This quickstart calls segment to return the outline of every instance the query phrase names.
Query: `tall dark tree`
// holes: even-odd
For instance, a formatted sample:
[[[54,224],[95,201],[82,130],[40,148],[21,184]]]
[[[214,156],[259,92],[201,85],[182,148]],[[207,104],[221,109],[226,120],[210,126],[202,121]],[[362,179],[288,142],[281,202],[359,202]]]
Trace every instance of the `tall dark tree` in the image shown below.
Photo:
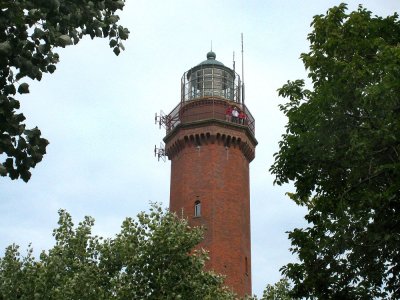
[[[122,224],[121,232],[111,239],[105,239],[91,234],[94,219],[88,216],[75,228],[71,217],[65,210],[60,210],[59,227],[52,232],[57,243],[47,252],[42,252],[37,261],[32,254],[32,249],[28,249],[26,256],[21,256],[17,245],[12,245],[7,248],[4,257],[0,258],[0,299],[42,299],[58,299],[62,300],[85,299],[165,299],[234,300],[234,295],[223,286],[223,277],[202,269],[208,257],[204,250],[194,250],[195,246],[202,240],[203,233],[201,228],[190,228],[186,220],[178,219],[174,214],[164,211],[157,206],[153,206],[148,213],[140,213],[136,219],[128,218]]]
[[[300,55],[311,81],[309,90],[303,80],[290,81],[279,89],[279,95],[288,98],[288,102],[280,107],[289,120],[270,171],[276,175],[275,182],[280,185],[292,181],[295,186],[295,192],[288,195],[298,204],[309,208],[305,218],[309,223],[309,227],[295,229],[288,234],[292,244],[292,252],[298,255],[300,262],[286,265],[282,272],[294,282],[293,296],[323,299],[349,299],[400,298],[400,46],[400,23],[397,13],[387,17],[373,16],[371,12],[361,6],[355,11],[348,13],[346,5],[342,4],[328,10],[326,14],[315,16],[312,23],[313,30],[308,36],[311,51]]]
[[[29,85],[22,80],[26,77],[40,81],[43,73],[53,73],[59,60],[59,55],[54,52],[54,48],[77,44],[86,34],[92,38],[99,37],[107,37],[111,40],[109,44],[117,56],[123,48],[121,41],[128,38],[129,30],[118,25],[119,17],[114,12],[123,9],[125,0],[12,0],[8,1],[0,1],[0,154],[5,161],[0,163],[0,176],[8,176],[12,179],[22,178],[26,183],[31,177],[30,169],[40,162],[46,152],[47,140],[41,137],[41,132],[37,127],[28,130],[24,124],[25,116],[18,111],[20,104],[14,97],[17,92],[21,94],[29,93]]]

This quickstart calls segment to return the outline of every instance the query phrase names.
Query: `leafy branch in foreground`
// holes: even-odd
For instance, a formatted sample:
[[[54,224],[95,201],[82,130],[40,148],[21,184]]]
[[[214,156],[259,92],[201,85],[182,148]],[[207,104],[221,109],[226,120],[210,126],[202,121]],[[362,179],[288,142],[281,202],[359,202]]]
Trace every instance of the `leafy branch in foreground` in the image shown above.
[[[89,35],[92,39],[96,37],[108,37],[110,41],[109,45],[117,56],[124,47],[121,41],[128,38],[129,30],[118,25],[119,17],[114,13],[118,10],[123,10],[125,0],[83,0],[79,1],[61,0],[17,0],[15,1],[1,1],[0,6],[0,155],[4,155],[5,159],[0,165],[0,175],[16,179],[20,178],[26,182],[30,179],[31,175],[30,169],[35,167],[37,163],[41,161],[46,152],[47,140],[41,137],[41,132],[37,127],[28,130],[23,122],[26,118],[23,114],[17,112],[20,107],[19,101],[14,98],[16,93],[23,94],[29,93],[29,85],[22,80],[27,77],[33,80],[41,80],[43,73],[53,73],[59,60],[59,56],[53,49],[77,44],[85,35]]]

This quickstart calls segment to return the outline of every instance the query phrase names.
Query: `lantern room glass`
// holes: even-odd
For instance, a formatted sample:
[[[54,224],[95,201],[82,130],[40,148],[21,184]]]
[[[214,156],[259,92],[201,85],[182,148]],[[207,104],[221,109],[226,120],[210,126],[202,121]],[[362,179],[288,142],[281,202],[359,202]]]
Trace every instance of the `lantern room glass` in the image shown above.
[[[221,68],[213,67],[206,67],[197,70],[191,73],[188,79],[188,100],[212,96],[218,97],[222,97],[229,100],[233,100],[234,96],[234,78],[231,73]]]

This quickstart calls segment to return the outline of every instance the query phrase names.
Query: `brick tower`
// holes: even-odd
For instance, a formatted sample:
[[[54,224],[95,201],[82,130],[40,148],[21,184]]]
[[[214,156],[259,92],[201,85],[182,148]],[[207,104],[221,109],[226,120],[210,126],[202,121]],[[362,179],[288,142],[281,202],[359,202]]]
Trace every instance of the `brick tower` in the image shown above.
[[[240,296],[251,295],[251,250],[250,217],[249,164],[254,158],[257,142],[254,135],[255,126],[254,119],[244,103],[241,83],[239,75],[216,59],[215,53],[211,51],[207,55],[207,59],[183,74],[181,85],[181,101],[170,114],[161,117],[166,128],[165,145],[165,153],[171,162],[170,210],[188,219],[190,225],[195,226],[203,225],[206,229],[204,241],[199,245],[211,252],[207,268],[227,276],[224,283]],[[242,113],[239,118],[229,113],[233,108]]]

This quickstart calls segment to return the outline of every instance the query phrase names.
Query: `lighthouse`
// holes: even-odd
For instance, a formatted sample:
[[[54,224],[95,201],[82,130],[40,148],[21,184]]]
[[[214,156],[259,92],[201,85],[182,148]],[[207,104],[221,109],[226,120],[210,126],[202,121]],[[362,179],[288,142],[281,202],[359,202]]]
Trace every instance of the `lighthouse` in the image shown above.
[[[163,152],[171,162],[170,205],[170,210],[187,219],[191,226],[203,226],[205,230],[204,239],[199,246],[209,251],[210,260],[205,267],[226,276],[225,284],[240,296],[251,295],[251,250],[249,163],[254,159],[257,142],[255,138],[255,121],[243,99],[243,85],[239,76],[235,71],[217,60],[215,52],[209,51],[205,60],[184,73],[181,80],[181,99],[175,108],[167,115],[162,116],[162,121],[166,128],[165,145]]]

